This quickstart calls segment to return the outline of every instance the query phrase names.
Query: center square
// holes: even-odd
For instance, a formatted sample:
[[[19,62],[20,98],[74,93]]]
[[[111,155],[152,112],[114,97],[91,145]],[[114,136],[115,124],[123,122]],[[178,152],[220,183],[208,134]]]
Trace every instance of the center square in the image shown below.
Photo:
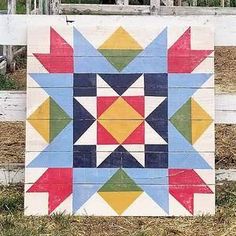
[[[164,73],[108,74],[82,73],[84,74],[74,74],[74,85],[73,120],[74,118],[73,131],[74,142],[73,149],[73,168],[168,168],[168,103],[167,99],[168,95],[168,74]]]

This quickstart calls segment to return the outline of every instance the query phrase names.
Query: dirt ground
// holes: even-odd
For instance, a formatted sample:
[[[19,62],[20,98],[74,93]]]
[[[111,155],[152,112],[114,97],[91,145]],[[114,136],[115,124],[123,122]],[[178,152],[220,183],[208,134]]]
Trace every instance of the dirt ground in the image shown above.
[[[24,158],[25,130],[23,122],[0,122],[0,163],[24,163]],[[236,92],[236,47],[215,47],[215,70],[216,76],[215,75],[216,93],[229,92]],[[226,125],[216,124],[216,168],[236,168],[236,125]],[[11,77],[17,84],[20,89],[25,89],[26,85],[26,70],[24,65],[22,70],[21,66]]]
[[[226,93],[232,92],[236,92],[236,47],[215,47],[215,85],[216,93],[221,93],[228,92]]]

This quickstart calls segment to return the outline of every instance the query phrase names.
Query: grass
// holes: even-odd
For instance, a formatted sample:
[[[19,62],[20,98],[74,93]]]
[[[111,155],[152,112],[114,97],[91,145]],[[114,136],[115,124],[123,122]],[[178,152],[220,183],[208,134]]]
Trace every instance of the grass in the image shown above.
[[[18,235],[22,236],[47,235],[67,236],[70,235],[113,236],[117,235],[122,236],[167,236],[172,235],[189,236],[193,235],[200,236],[235,236],[236,228],[236,184],[232,182],[226,182],[222,185],[218,185],[216,197],[217,210],[215,216],[183,217],[168,217],[170,218],[161,217],[86,217],[66,216],[62,214],[55,214],[51,216],[37,217],[23,217],[23,186],[19,185],[12,185],[8,187],[0,186],[0,236]]]

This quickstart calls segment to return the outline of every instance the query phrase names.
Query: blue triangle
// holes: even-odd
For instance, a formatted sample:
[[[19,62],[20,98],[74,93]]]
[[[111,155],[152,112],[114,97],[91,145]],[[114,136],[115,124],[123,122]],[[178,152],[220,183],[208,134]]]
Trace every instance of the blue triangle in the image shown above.
[[[53,140],[34,160],[29,163],[27,167],[47,167],[45,168],[54,167],[72,167],[73,165],[73,152],[72,154],[73,148],[73,122],[71,121]]]
[[[100,168],[143,168],[143,166],[127,151],[124,147],[120,145],[97,167]]]
[[[171,74],[172,73],[168,74],[168,87],[181,88],[179,87],[186,88],[198,88],[202,86],[212,75],[213,74],[199,73],[192,74],[190,73],[185,73]]]
[[[73,213],[76,214],[76,212],[80,209],[82,205],[88,201],[90,197],[96,193],[102,185],[103,184],[95,184],[97,185],[91,184],[87,185],[83,184],[73,184]],[[83,213],[86,214],[86,212]]]
[[[78,140],[91,125],[95,122],[95,118],[79,103],[75,98],[74,100],[73,115],[74,119],[73,134],[73,139],[74,143]]]
[[[168,130],[168,141],[169,139],[168,146],[168,164],[169,168],[177,168],[196,169],[212,169],[212,167],[208,165],[208,164],[201,156],[193,147],[178,131],[169,121]]]
[[[71,117],[69,118],[73,118],[73,90],[72,86],[70,89],[69,87],[65,88],[52,88],[47,87],[43,88],[49,96],[51,96],[56,103]]]
[[[167,71],[167,28],[165,28],[144,50],[127,65],[122,72],[127,73],[166,73]]]
[[[75,120],[95,120],[95,118],[80,104],[74,97],[73,102],[73,116]]]
[[[103,80],[107,83],[120,95],[122,95],[137,79],[143,74],[99,74]]]
[[[200,154],[196,152],[194,153],[188,153],[180,152],[172,153],[174,152],[169,152],[168,155],[168,165],[169,169],[208,169],[212,169],[212,167],[202,158]]]
[[[73,213],[76,213],[77,210],[95,193],[100,189],[105,182],[107,182],[118,169],[116,168],[105,168],[101,169],[91,168],[74,168],[73,171]]]
[[[169,212],[169,188],[168,186],[156,185],[140,185],[140,186],[147,194],[148,195],[168,214]]]
[[[129,168],[128,170],[126,167],[125,171],[135,182],[137,184],[159,205],[164,211],[168,213],[169,209],[169,200],[168,179],[168,170],[166,169],[133,169]]]
[[[58,88],[63,87],[73,87],[73,74],[66,73],[29,73],[30,77],[38,83],[42,88],[47,87],[54,87]]]
[[[98,50],[91,45],[89,41],[87,41],[81,33],[75,28],[74,29],[74,67],[75,73],[116,73],[117,71],[106,59]]]
[[[168,130],[167,105],[168,105],[167,98],[145,119],[148,124],[167,142],[168,142]]]
[[[183,104],[187,102],[187,101],[195,92],[198,88],[168,88],[168,118],[171,118],[175,113]]]
[[[26,167],[35,168],[66,168],[73,167],[73,153],[71,152],[47,152],[43,151]]]

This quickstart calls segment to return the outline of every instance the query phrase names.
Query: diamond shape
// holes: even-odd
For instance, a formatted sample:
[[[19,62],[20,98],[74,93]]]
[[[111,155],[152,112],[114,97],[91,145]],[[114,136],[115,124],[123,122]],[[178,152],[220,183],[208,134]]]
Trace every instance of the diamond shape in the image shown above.
[[[194,144],[209,126],[212,122],[213,121],[211,117],[209,115],[193,98],[191,98],[171,117],[170,121],[175,127],[185,138],[185,139],[189,141],[189,143]]]
[[[120,169],[99,189],[98,194],[120,215],[142,194],[143,190],[126,174],[124,170]]]
[[[29,123],[36,129],[45,140],[49,143],[70,123],[71,119],[61,107],[50,97],[44,101],[28,119]]]
[[[143,49],[142,48],[136,40],[126,31],[121,27],[119,27],[98,49],[100,53],[102,53],[105,58],[119,71],[123,70]]]
[[[116,139],[118,143],[123,143],[134,130],[143,122],[143,118],[141,114],[134,109],[126,100],[121,97],[118,97],[98,118],[98,122]],[[106,102],[106,99],[110,100],[110,98],[103,98],[98,100],[98,106],[99,108],[99,103]],[[100,134],[98,133],[98,135],[102,135]]]

